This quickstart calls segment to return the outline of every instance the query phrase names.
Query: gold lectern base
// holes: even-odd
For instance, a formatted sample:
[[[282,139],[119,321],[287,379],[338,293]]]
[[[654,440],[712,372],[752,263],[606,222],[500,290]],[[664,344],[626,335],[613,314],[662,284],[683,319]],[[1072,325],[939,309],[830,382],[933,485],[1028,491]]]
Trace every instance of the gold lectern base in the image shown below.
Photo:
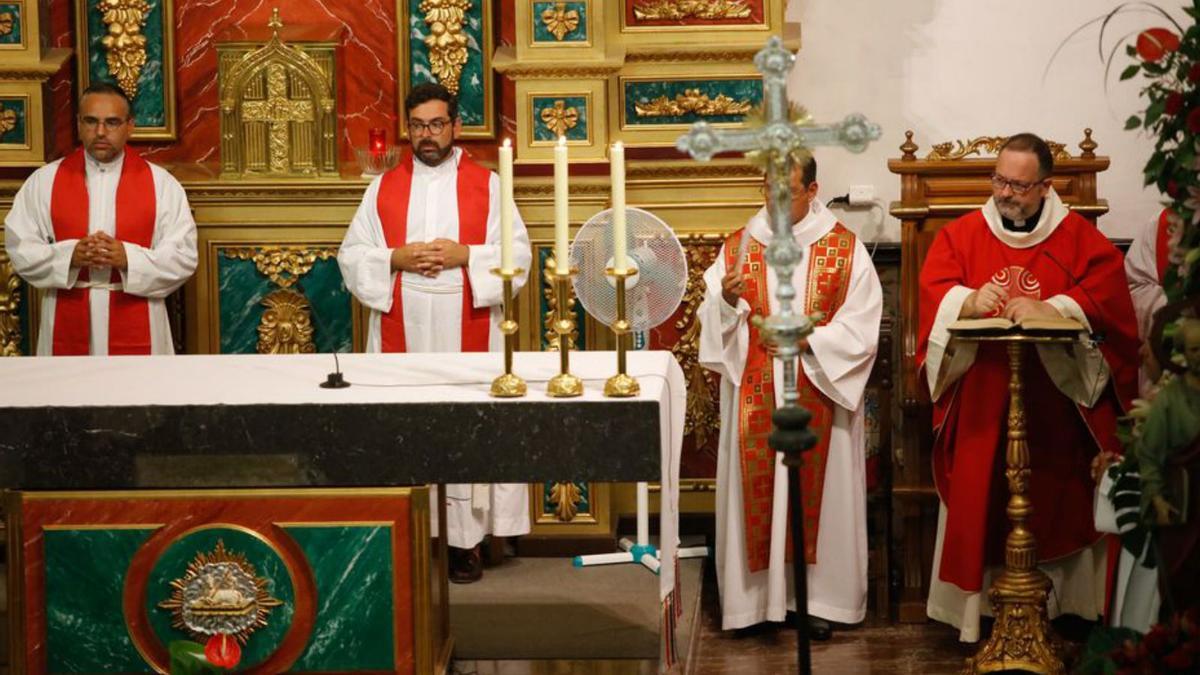
[[[1052,585],[1048,577],[1038,569],[1015,574],[1006,572],[995,582],[989,594],[996,620],[991,634],[986,643],[975,656],[967,658],[963,674],[968,675],[1006,671],[1022,671],[1047,675],[1061,675],[1066,671],[1062,658],[1063,644],[1053,630],[1045,608]]]

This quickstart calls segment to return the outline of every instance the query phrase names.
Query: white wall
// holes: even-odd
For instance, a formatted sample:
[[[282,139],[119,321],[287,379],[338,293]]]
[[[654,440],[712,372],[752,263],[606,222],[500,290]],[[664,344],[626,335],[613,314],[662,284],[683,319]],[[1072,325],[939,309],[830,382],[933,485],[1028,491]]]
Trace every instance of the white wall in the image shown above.
[[[1111,157],[1111,167],[1099,176],[1099,196],[1109,200],[1111,211],[1098,222],[1109,236],[1128,237],[1160,212],[1160,195],[1154,187],[1143,189],[1142,169],[1153,148],[1153,140],[1144,133],[1123,130],[1125,118],[1142,110],[1137,79],[1118,83],[1119,72],[1132,61],[1119,50],[1105,92],[1104,67],[1098,52],[1099,25],[1094,25],[1075,37],[1061,50],[1048,74],[1042,77],[1054,51],[1076,28],[1122,4],[1114,0],[792,0],[786,17],[802,23],[803,43],[789,83],[789,98],[806,106],[819,123],[839,120],[847,113],[860,112],[883,127],[883,138],[859,156],[837,148],[816,149],[822,198],[846,193],[850,184],[872,184],[884,206],[899,198],[899,178],[887,170],[887,159],[899,157],[905,129],[912,129],[922,157],[933,143],[1029,131],[1066,144],[1075,155],[1085,127],[1092,127],[1098,154]],[[843,219],[866,239],[899,240],[899,222],[877,210],[846,213]],[[1143,13],[1117,17],[1106,31],[1106,54],[1116,38],[1145,28],[1169,24],[1162,16]],[[1161,2],[1185,26],[1180,0]]]

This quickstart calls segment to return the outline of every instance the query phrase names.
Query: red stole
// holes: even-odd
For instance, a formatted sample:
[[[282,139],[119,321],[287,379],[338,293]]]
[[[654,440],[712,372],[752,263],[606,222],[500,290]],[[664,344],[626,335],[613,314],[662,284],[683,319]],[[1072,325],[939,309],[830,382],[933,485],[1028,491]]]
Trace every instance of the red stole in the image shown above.
[[[773,359],[767,354],[761,332],[752,322],[749,327],[749,347],[739,391],[739,450],[742,483],[743,509],[748,565],[751,572],[763,570],[769,566],[776,455],[767,441],[772,427],[771,416],[775,408]],[[809,381],[802,368],[797,367],[798,404],[813,414],[808,428],[818,439],[817,444],[805,452],[800,474],[802,488],[806,562],[814,565],[825,469],[835,406]],[[856,237],[839,223],[810,248],[803,310],[808,314],[821,312],[825,315],[816,325],[826,325],[841,306],[848,290]],[[764,245],[750,236],[743,269],[747,279],[744,297],[751,307],[751,316],[768,316],[769,306]],[[742,237],[742,229],[728,236],[725,245],[725,263],[728,269],[736,264],[737,248]],[[789,528],[786,549],[788,561],[792,559],[792,542]]]
[[[459,223],[459,243],[470,246],[485,244],[490,201],[490,171],[471,160],[464,151],[458,163],[457,196]],[[400,164],[382,177],[377,203],[377,208],[388,248],[396,249],[407,244],[407,221],[413,171],[413,156],[409,152]],[[488,351],[491,322],[489,307],[475,308],[468,274],[465,267],[461,270],[464,278],[461,351],[468,352]],[[407,352],[401,286],[403,273],[398,271],[393,291],[393,300],[390,311],[381,317],[382,352]]]
[[[155,186],[150,165],[130,148],[126,147],[115,203],[116,240],[151,247],[156,220]],[[56,173],[52,187],[50,214],[56,241],[82,239],[89,234],[89,201],[87,189],[84,149],[80,148],[62,161]],[[116,355],[151,354],[149,307],[147,299],[118,291],[110,291],[108,354]],[[90,288],[83,287],[57,290],[52,349],[53,355],[87,355],[90,350]],[[79,281],[88,281],[88,267],[79,271]],[[120,279],[119,272],[113,269],[109,280],[115,284]]]
[[[1157,276],[1160,285],[1164,285],[1166,272],[1169,265],[1170,249],[1170,218],[1171,210],[1163,209],[1158,220],[1155,245],[1155,257]]]
[[[1136,323],[1120,254],[1094,225],[1072,212],[1043,243],[1024,249],[1009,247],[994,236],[979,210],[943,227],[929,250],[920,278],[920,338],[917,361],[924,363],[933,321],[944,295],[956,285],[977,289],[989,280],[1008,285],[1010,296],[1026,295],[1042,300],[1065,294],[1083,308],[1094,331],[1106,337],[1100,348],[1111,372],[1110,384],[1093,408],[1082,408],[1058,391],[1031,348],[1022,367],[1031,472],[1028,488],[1034,511],[1027,524],[1037,540],[1039,560],[1059,558],[1098,541],[1091,514],[1094,486],[1090,479],[1090,460],[1101,449],[1120,453],[1115,421],[1137,392],[1137,348]],[[966,591],[981,591],[984,566],[998,562],[1009,527],[1003,510],[1008,498],[1003,472],[1008,398],[1008,360],[1004,346],[981,345],[969,371],[934,403],[933,474],[936,488],[947,509],[940,577]]]

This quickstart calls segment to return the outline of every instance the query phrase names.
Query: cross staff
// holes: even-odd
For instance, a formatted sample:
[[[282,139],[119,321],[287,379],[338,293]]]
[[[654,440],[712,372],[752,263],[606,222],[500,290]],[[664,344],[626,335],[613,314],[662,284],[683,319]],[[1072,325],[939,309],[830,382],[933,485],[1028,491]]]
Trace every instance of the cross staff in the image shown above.
[[[789,467],[789,495],[792,499],[792,540],[798,549],[793,557],[793,571],[797,610],[798,662],[800,673],[811,673],[808,630],[806,564],[803,552],[804,532],[799,478],[800,452],[815,444],[816,439],[806,428],[811,415],[797,405],[798,398],[796,366],[800,340],[813,332],[812,319],[793,310],[796,292],[791,279],[802,254],[792,235],[790,216],[792,153],[814,145],[841,145],[853,152],[862,152],[870,142],[881,137],[881,129],[861,115],[849,115],[840,123],[832,125],[796,125],[790,121],[785,79],[795,63],[795,56],[783,47],[777,35],[755,56],[755,66],[763,73],[765,121],[762,127],[718,132],[705,121],[694,123],[689,132],[678,139],[677,148],[704,162],[723,151],[759,151],[767,158],[768,208],[774,237],[765,253],[765,260],[775,273],[780,311],[757,323],[767,340],[777,345],[777,357],[783,360],[784,400],[771,417],[775,426],[769,441],[772,448],[785,454],[784,464]]]

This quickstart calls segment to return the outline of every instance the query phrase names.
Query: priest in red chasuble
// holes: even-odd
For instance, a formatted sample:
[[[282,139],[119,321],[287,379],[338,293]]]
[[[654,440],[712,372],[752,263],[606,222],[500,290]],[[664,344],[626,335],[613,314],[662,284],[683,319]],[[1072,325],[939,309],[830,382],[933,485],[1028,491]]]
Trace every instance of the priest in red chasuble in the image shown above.
[[[1049,604],[1051,617],[1064,612],[1095,620],[1104,610],[1107,542],[1093,529],[1091,461],[1100,452],[1120,452],[1115,423],[1137,392],[1137,324],[1119,252],[1087,219],[1067,209],[1052,187],[1053,156],[1046,142],[1031,133],[1011,137],[1000,151],[992,181],[993,196],[982,208],[953,221],[939,231],[927,255],[920,277],[920,342],[917,350],[934,401],[933,477],[941,503],[928,609],[930,617],[959,627],[962,641],[978,641],[981,612],[990,611],[983,593],[1003,563],[1004,543],[1009,527],[1005,513],[1008,491],[1004,476],[1009,368],[1005,346],[951,342],[947,327],[957,319],[1003,316],[1015,321],[1039,317],[1070,317],[1087,327],[1076,345],[1046,345],[1027,352],[1023,370],[1031,467],[1029,493],[1034,510],[1029,524],[1036,538],[1041,566],[1055,585]]]
[[[816,161],[809,157],[795,163],[790,179],[792,232],[803,256],[792,277],[797,293],[796,312],[824,314],[803,347],[798,372],[800,403],[814,415],[809,427],[820,441],[807,453],[801,474],[806,540],[794,551],[807,560],[808,608],[814,638],[828,638],[831,622],[858,623],[866,612],[867,570],[864,390],[875,359],[882,308],[882,289],[872,261],[862,242],[817,199]],[[766,266],[763,254],[774,236],[765,207],[728,238],[713,265],[705,272],[706,296],[697,314],[701,323],[699,362],[721,375],[720,406],[722,429],[719,443],[716,506],[716,562],[724,630],[738,629],[767,621],[780,622],[795,605],[787,475],[780,456],[766,443],[776,402],[782,400],[782,365],[750,319],[778,311],[775,275]]]
[[[347,287],[370,311],[367,340],[367,352],[446,352],[502,350],[502,282],[489,271],[500,266],[500,189],[498,176],[472,159],[468,153],[454,145],[462,129],[455,96],[440,84],[426,83],[413,88],[405,102],[412,151],[404,156],[397,167],[372,181],[342,243],[337,259]],[[526,534],[530,529],[528,486],[524,484],[446,486],[448,542],[451,547],[451,581],[470,582],[482,575],[479,544],[485,535],[508,536]],[[519,214],[513,213],[514,267],[530,270],[531,252],[527,233]],[[514,293],[524,285],[525,276],[514,279]]]
[[[173,342],[164,299],[190,279],[197,265],[196,228],[182,186],[169,174],[125,145],[134,127],[129,98],[114,84],[95,83],[82,92],[78,106],[78,131],[83,147],[33,173],[18,192],[5,222],[5,248],[18,275],[42,292],[37,355],[124,355],[173,353]]]

